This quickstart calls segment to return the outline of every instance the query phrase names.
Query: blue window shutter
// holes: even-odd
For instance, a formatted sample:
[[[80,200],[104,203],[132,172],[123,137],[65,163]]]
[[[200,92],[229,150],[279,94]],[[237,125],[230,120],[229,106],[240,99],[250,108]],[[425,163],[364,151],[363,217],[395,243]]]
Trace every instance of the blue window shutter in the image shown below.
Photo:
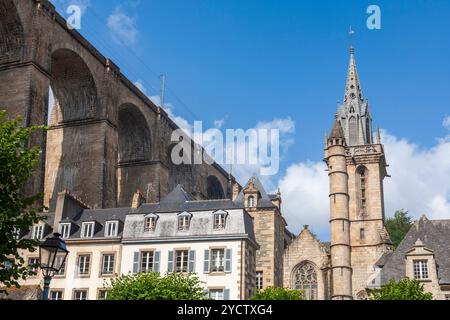
[[[232,271],[232,249],[226,249],[225,256],[225,272],[227,273],[231,273]]]
[[[133,272],[134,274],[139,273],[139,268],[140,270],[139,266],[140,252],[134,252],[133,267]]]
[[[224,289],[224,300],[230,300],[230,289]]]
[[[210,271],[210,251],[209,249],[204,251],[204,273],[209,273]]]
[[[168,272],[170,273],[174,271],[174,253],[173,251],[169,251],[168,254]]]
[[[154,253],[153,268],[153,272],[160,272],[160,251],[155,251]]]
[[[189,250],[189,271],[190,273],[194,273],[195,271],[195,250],[191,250],[190,252]]]

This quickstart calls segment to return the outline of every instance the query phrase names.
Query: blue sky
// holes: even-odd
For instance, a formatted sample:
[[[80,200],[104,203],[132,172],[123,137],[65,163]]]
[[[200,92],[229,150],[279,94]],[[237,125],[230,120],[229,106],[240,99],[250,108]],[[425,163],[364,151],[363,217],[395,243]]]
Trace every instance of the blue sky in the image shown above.
[[[212,128],[215,120],[223,120],[226,128],[251,128],[262,122],[269,122],[275,119],[289,119],[295,123],[295,130],[290,131],[287,141],[291,144],[282,159],[280,175],[271,178],[274,186],[285,185],[285,189],[301,192],[301,188],[290,185],[289,170],[305,168],[303,174],[320,175],[324,132],[331,127],[338,100],[343,98],[349,55],[349,41],[348,32],[350,24],[356,32],[353,42],[356,49],[356,58],[364,92],[371,105],[375,125],[385,130],[386,141],[391,141],[392,154],[405,145],[411,147],[411,156],[418,156],[422,162],[443,144],[447,147],[450,123],[442,125],[450,114],[450,2],[446,0],[427,1],[423,0],[370,1],[356,0],[327,1],[203,0],[123,0],[53,0],[63,16],[69,2],[85,4],[81,33],[105,55],[113,60],[132,81],[139,81],[150,96],[157,95],[160,85],[157,75],[163,73],[167,75],[169,89],[166,100],[173,105],[172,112],[190,122],[201,119]],[[287,204],[287,215],[296,233],[302,223],[317,223],[316,231],[322,239],[328,237],[326,225],[311,216],[325,217],[324,209],[309,203],[304,212],[293,207],[302,207],[302,203]],[[431,204],[438,195],[445,202],[436,212],[450,213],[450,190],[447,186],[443,192],[431,194],[422,207],[418,204],[410,209],[407,195],[398,194],[389,209],[388,215],[400,206],[412,211],[415,216],[433,211]],[[366,8],[374,3],[381,8],[382,30],[368,30]],[[407,167],[398,161],[408,159],[405,153],[391,158],[399,170],[414,170],[413,161]],[[449,156],[441,165],[443,170],[438,175],[450,180],[450,171],[447,165],[450,155],[445,148],[444,154]],[[394,181],[395,188],[412,184],[405,178],[402,182]],[[420,192],[416,189],[407,192]]]

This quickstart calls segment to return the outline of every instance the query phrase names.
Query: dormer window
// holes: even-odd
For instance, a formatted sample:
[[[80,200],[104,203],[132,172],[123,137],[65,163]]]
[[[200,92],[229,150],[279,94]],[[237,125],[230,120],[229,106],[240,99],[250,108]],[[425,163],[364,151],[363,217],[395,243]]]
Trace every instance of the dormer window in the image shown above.
[[[70,236],[71,228],[71,224],[69,223],[61,223],[59,227],[59,233],[61,234],[61,238],[64,239],[68,239]]]
[[[82,223],[81,234],[81,238],[92,238],[94,235],[95,222],[84,222]]]
[[[36,224],[38,225],[34,225],[32,229],[32,239],[37,240],[43,240],[44,236],[44,227],[46,227],[42,224]]]
[[[145,217],[144,227],[144,231],[147,232],[151,232],[156,230],[157,220],[158,220],[158,216],[154,214],[150,214]]]
[[[184,212],[178,216],[178,230],[181,231],[188,231],[190,227],[191,214]]]
[[[118,233],[119,223],[119,221],[107,221],[105,225],[105,237],[117,237]]]
[[[221,230],[225,229],[227,214],[225,211],[222,211],[214,213],[214,229],[217,230]]]
[[[255,206],[255,197],[253,196],[249,196],[247,202],[249,208],[254,208]]]
[[[416,260],[414,261],[413,262],[413,267],[414,275],[415,279],[420,280],[425,280],[429,278],[428,267],[428,261],[426,260]]]

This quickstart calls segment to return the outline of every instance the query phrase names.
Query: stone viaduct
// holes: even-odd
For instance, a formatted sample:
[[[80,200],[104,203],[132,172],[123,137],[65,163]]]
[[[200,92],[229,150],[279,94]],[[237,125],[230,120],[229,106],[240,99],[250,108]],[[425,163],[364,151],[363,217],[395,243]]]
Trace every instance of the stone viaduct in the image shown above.
[[[131,205],[133,195],[138,188],[149,202],[156,202],[179,183],[197,198],[219,199],[230,196],[230,181],[235,179],[217,165],[173,165],[169,156],[171,149],[171,134],[178,127],[163,110],[155,105],[125,77],[114,63],[99,52],[75,30],[67,28],[66,22],[48,0],[0,0],[0,108],[7,110],[9,117],[22,116],[25,126],[48,123],[49,88],[54,93],[55,101],[49,124],[51,129],[45,134],[36,134],[30,143],[42,147],[43,152],[39,169],[27,188],[26,193],[43,192],[45,204],[53,211],[58,193],[67,188],[75,196],[93,208],[111,208]]]

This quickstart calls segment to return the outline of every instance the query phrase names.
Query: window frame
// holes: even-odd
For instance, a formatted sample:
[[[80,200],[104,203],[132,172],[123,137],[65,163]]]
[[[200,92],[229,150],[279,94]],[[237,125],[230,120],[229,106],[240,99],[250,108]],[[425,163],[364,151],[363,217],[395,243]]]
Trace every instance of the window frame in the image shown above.
[[[27,267],[33,272],[37,274],[29,277],[34,278],[38,276],[39,272],[39,263],[40,265],[39,257],[37,256],[31,256],[27,258]],[[30,261],[31,260],[36,260],[36,263],[31,264]],[[36,267],[31,268],[29,267],[33,265]]]
[[[51,289],[49,292],[49,300],[52,301],[60,301],[64,300],[64,289]],[[53,293],[60,293],[60,295],[59,299],[53,299],[52,296]]]
[[[179,214],[177,218],[178,230],[178,231],[182,232],[186,232],[190,230],[192,215],[186,212],[182,212],[184,213]]]
[[[213,214],[213,220],[214,218],[213,225],[213,229],[216,230],[225,230],[227,222],[228,213],[225,211],[218,211]],[[216,220],[220,219],[219,220],[219,221]]]
[[[71,228],[72,224],[70,223],[60,223],[59,226],[59,232],[61,235],[61,239],[69,239],[71,234]],[[67,227],[67,230],[63,230],[65,229],[63,228]],[[66,232],[69,234],[65,235]]]
[[[111,277],[115,275],[116,263],[116,253],[112,252],[111,253],[107,252],[109,253],[102,253],[101,256],[100,275],[100,276],[105,277]],[[104,270],[105,264],[105,257],[112,257],[112,268],[111,265],[112,271],[110,272],[105,272],[105,268]],[[109,265],[111,262],[111,261],[109,261]]]
[[[140,251],[139,256],[139,271],[142,273],[149,273],[153,272],[155,260],[155,254],[156,250],[155,250],[147,249],[149,250],[144,250]],[[146,268],[144,272],[143,264],[143,260],[145,256],[146,258]],[[149,262],[151,259],[151,265]]]
[[[255,287],[258,291],[263,290],[264,286],[264,272],[262,271],[256,271],[256,277],[255,275],[256,282]]]
[[[156,231],[157,222],[158,220],[158,216],[154,215],[146,215],[144,219],[144,232],[152,232]],[[152,223],[147,223],[150,221]]]
[[[119,220],[110,220],[105,222],[105,230],[104,234],[105,238],[113,238],[118,236],[119,230]],[[109,227],[111,226],[114,226],[113,231],[114,231],[111,235]]]
[[[87,301],[89,297],[89,289],[73,289],[72,300],[75,301]],[[84,298],[86,299],[76,299],[75,297],[77,293],[78,292],[84,292],[86,297]]]
[[[92,254],[90,253],[80,253],[77,255],[76,266],[76,273],[77,277],[83,278],[87,278],[91,276],[90,275],[92,264],[91,265],[92,258]],[[89,259],[87,263],[86,262],[83,264],[87,265],[86,264],[88,265],[88,269],[87,273],[80,273],[80,259],[83,257],[88,257],[88,259]]]
[[[64,256],[60,255],[57,255],[55,262],[56,264],[58,260],[59,259],[63,259],[63,264],[62,264],[59,272],[54,275],[55,278],[64,278],[66,275],[66,271],[67,257],[65,261],[64,258]]]
[[[95,227],[96,223],[92,221],[88,221],[90,222],[82,222],[80,237],[82,239],[91,239],[94,237],[95,231]],[[89,229],[91,233],[90,235],[86,235],[86,230],[89,225],[92,228],[90,229]]]
[[[255,196],[251,195],[249,197],[248,195],[247,202],[247,207],[250,208],[254,208],[256,207],[255,202]]]
[[[208,298],[212,300],[219,301],[224,301],[225,299],[225,288],[209,288],[208,291]],[[221,299],[217,299],[210,294],[213,292],[215,292],[222,295],[222,297]]]
[[[107,297],[110,290],[108,289],[103,288],[99,288],[97,291],[97,301],[102,301],[107,300]],[[103,293],[107,293],[106,294],[104,298],[101,298],[101,294]]]
[[[31,238],[34,240],[40,240],[40,241],[44,240],[44,235],[45,225],[43,224],[34,224],[32,228],[32,233]],[[39,232],[37,231],[35,230],[39,230]]]
[[[176,249],[178,250],[174,250],[174,273],[189,273],[189,254],[190,250],[188,249]],[[178,267],[178,257],[179,253],[182,253],[180,262],[180,266],[181,270],[179,272]]]
[[[226,257],[225,259],[226,253],[226,249],[224,248],[210,248],[210,252],[209,271],[211,273],[225,273],[225,269]],[[222,270],[220,270],[220,265],[218,269],[219,270],[214,270],[215,266],[215,262],[217,262],[214,256],[214,252],[222,252],[221,261],[222,264],[221,267]],[[220,262],[220,254],[218,257]]]
[[[430,272],[428,264],[428,260],[424,259],[420,260],[413,260],[413,271],[414,279],[421,281],[424,280],[430,280]],[[426,275],[426,277],[423,276]]]

